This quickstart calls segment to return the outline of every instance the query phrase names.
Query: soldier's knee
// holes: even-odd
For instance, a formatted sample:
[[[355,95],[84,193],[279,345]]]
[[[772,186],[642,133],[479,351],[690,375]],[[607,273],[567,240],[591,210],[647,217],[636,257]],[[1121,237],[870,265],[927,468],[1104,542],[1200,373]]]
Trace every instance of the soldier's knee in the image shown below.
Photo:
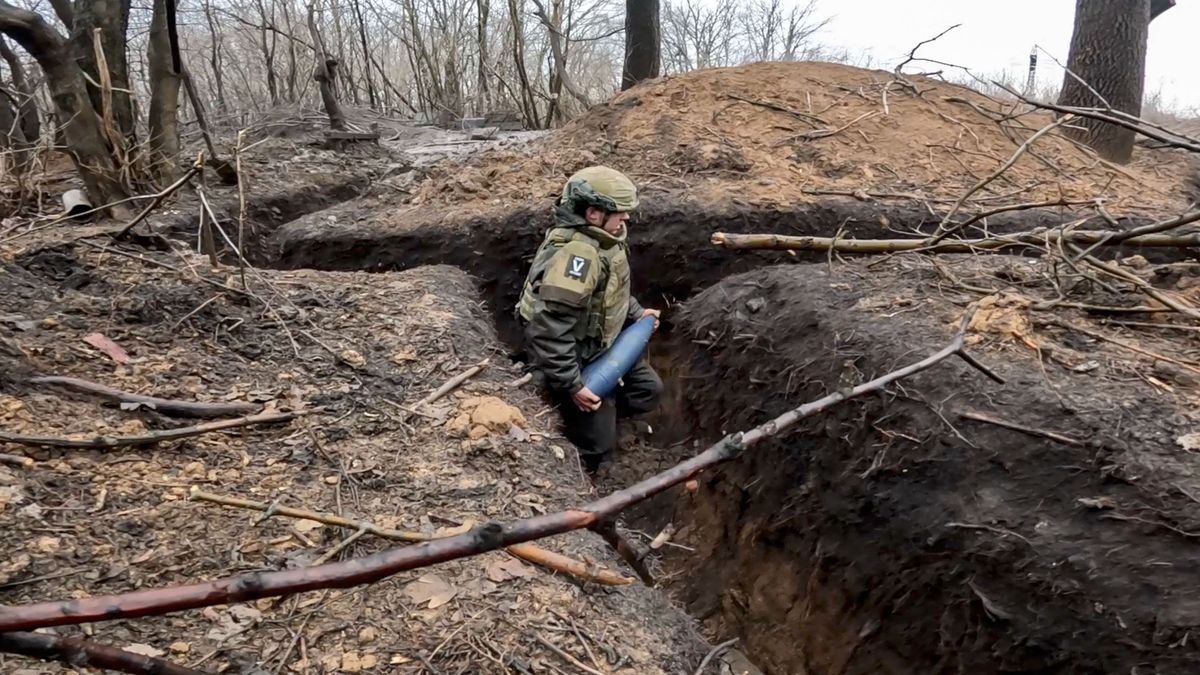
[[[634,385],[630,387],[626,394],[627,404],[631,411],[639,413],[645,413],[654,410],[658,405],[661,399],[664,387],[661,377],[650,366],[642,368]]]

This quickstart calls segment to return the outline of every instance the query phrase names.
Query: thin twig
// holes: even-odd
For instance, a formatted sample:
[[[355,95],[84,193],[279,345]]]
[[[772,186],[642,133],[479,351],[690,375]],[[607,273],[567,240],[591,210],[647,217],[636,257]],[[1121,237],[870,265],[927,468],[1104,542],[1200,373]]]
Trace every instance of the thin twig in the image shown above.
[[[30,383],[43,385],[60,386],[77,391],[96,395],[116,402],[142,404],[168,416],[196,418],[211,418],[235,415],[246,415],[261,410],[262,406],[249,403],[212,403],[183,401],[159,398],[126,392],[86,380],[63,376],[43,376],[29,379]]]
[[[19,467],[20,468],[32,468],[35,464],[35,459],[25,456],[2,453],[0,453],[0,464],[6,464]]]
[[[324,564],[335,557],[367,533],[367,529],[359,529],[323,555],[313,563],[314,566]]]
[[[308,412],[294,412],[261,414],[236,419],[213,422],[192,426],[157,431],[131,436],[97,436],[84,440],[49,437],[30,436],[0,431],[0,442],[4,442],[32,446],[44,446],[66,448],[108,449],[152,444],[202,435],[209,433],[256,425],[280,423],[289,421]]]
[[[605,675],[602,672],[588,666],[539,635],[532,634],[534,638],[537,642],[577,668],[590,675]]]
[[[190,180],[203,167],[202,156],[177,181],[155,195],[150,203],[130,222],[113,236],[117,240],[123,239],[135,226],[141,222],[163,201]]]
[[[1155,288],[1149,283],[1135,275],[1111,264],[1100,260],[1088,254],[1083,258],[1084,262],[1113,276],[1132,283],[1148,296],[1161,303],[1194,319],[1200,319],[1200,311],[1186,304]]]
[[[1029,150],[1036,141],[1044,135],[1073,119],[1069,114],[1047,125],[1035,133],[1020,146],[1009,159],[990,175],[979,181],[958,199],[943,218],[935,230],[931,243],[935,243],[958,230],[961,226],[946,228],[950,221],[962,206],[973,194],[1004,174],[1008,169],[1012,167],[1023,154]]]
[[[1045,438],[1067,445],[1075,447],[1086,447],[1087,443],[1055,432],[1024,426],[987,415],[983,413],[971,411],[958,411],[958,415],[963,418],[994,425],[1028,434]]]
[[[904,66],[916,59],[915,54],[919,48],[927,44],[934,42],[953,30],[961,26],[961,24],[954,24],[933,37],[919,42],[909,53],[905,61],[895,67],[894,72],[899,75]]]
[[[738,638],[733,638],[715,646],[702,660],[693,675],[702,675],[709,662],[738,642]]]

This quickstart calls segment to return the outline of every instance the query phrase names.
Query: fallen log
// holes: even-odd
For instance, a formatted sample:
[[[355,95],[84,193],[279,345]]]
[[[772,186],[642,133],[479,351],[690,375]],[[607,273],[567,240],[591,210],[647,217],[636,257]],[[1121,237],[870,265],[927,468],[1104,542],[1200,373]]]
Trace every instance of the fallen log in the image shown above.
[[[629,487],[576,508],[504,524],[495,522],[485,523],[464,534],[383,551],[373,555],[312,567],[272,572],[255,572],[211,581],[111,595],[0,608],[0,632],[88,622],[118,620],[283,595],[326,588],[345,588],[377,581],[398,573],[593,526],[612,518],[625,509],[684,482],[717,465],[738,458],[748,448],[784,432],[802,420],[850,399],[882,390],[890,384],[930,368],[954,355],[995,378],[967,354],[964,347],[966,329],[975,312],[969,309],[950,345],[926,358],[852,388],[845,388],[800,406],[746,432],[731,433],[695,457]]]
[[[1157,233],[1128,237],[1121,231],[1075,231],[1064,234],[1059,230],[1047,230],[1040,232],[1028,232],[985,238],[933,242],[933,238],[923,239],[850,239],[844,238],[715,232],[711,238],[712,245],[731,250],[789,250],[830,251],[849,254],[880,254],[904,252],[939,253],[966,253],[984,250],[993,250],[1014,246],[1047,246],[1061,242],[1082,245],[1159,247],[1163,248],[1200,246],[1200,233],[1173,235]],[[1196,212],[1187,223],[1200,219],[1200,212]],[[1177,226],[1186,222],[1177,222]],[[1181,218],[1172,222],[1185,220]]]
[[[121,391],[104,385],[77,378],[62,376],[43,376],[29,379],[29,383],[36,384],[58,386],[89,394],[93,394],[106,399],[122,403],[135,403],[142,404],[168,416],[196,418],[213,418],[234,415],[245,415],[260,411],[261,406],[248,403],[212,403],[183,401],[153,397]]]
[[[203,672],[178,665],[166,660],[134,653],[109,646],[88,641],[77,635],[64,637],[54,635],[22,632],[0,633],[0,651],[47,660],[59,661],[76,668],[82,666],[113,670],[134,675],[207,675]]]

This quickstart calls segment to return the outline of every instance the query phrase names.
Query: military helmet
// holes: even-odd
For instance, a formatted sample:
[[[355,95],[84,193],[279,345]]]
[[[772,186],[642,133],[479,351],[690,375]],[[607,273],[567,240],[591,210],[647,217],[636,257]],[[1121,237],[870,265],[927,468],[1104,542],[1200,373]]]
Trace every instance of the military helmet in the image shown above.
[[[626,212],[634,210],[638,204],[637,190],[633,182],[624,174],[614,169],[604,166],[590,166],[575,173],[567,181],[563,189],[561,202],[565,203],[584,204],[602,209],[608,212]]]

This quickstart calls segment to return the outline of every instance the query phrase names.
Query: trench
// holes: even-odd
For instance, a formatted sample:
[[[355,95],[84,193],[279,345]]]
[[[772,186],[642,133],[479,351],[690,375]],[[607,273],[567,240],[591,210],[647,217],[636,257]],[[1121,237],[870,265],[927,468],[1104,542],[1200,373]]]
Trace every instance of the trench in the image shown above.
[[[1011,672],[1117,672],[1092,664],[1120,662],[1114,643],[1068,667],[1061,654],[1090,649],[1096,640],[1070,611],[1044,613],[1057,635],[1040,639],[995,623],[964,587],[979,575],[1001,575],[1024,562],[1009,551],[973,551],[956,543],[915,542],[921,522],[895,524],[888,508],[929,516],[921,489],[946,490],[957,481],[978,478],[974,469],[951,465],[915,493],[898,481],[882,488],[891,503],[835,484],[846,453],[868,457],[867,420],[892,416],[916,426],[937,424],[924,409],[876,402],[845,410],[703,476],[701,498],[677,488],[624,514],[631,527],[654,533],[671,521],[686,549],[668,547],[659,551],[670,573],[665,587],[704,627],[711,638],[739,637],[739,646],[767,674],[841,675],[874,673]],[[921,224],[921,213],[833,201],[800,211],[738,211],[715,214],[681,202],[662,202],[630,229],[634,294],[647,306],[669,309],[648,354],[667,385],[663,403],[650,419],[656,435],[622,451],[610,490],[667,467],[733,430],[749,428],[804,400],[824,394],[838,376],[838,365],[804,360],[803,349],[821,333],[850,329],[816,308],[794,312],[764,340],[798,345],[791,361],[805,363],[793,390],[794,371],[782,392],[744,387],[758,377],[782,383],[780,358],[745,353],[713,356],[675,321],[685,314],[691,331],[722,311],[724,302],[745,304],[759,293],[803,294],[815,289],[796,277],[821,276],[826,254],[722,251],[708,244],[711,231],[827,234],[841,228],[851,237],[887,236],[892,223]],[[501,337],[517,353],[520,335],[512,313],[529,263],[549,219],[543,211],[526,210],[454,224],[438,221],[379,231],[324,229],[300,222],[284,226],[258,248],[272,268],[383,272],[437,264],[457,265],[475,277]],[[1030,214],[993,224],[994,229],[1028,229],[1054,220],[1054,214]],[[855,296],[850,292],[830,304],[846,306]],[[836,516],[822,523],[822,511]]]

